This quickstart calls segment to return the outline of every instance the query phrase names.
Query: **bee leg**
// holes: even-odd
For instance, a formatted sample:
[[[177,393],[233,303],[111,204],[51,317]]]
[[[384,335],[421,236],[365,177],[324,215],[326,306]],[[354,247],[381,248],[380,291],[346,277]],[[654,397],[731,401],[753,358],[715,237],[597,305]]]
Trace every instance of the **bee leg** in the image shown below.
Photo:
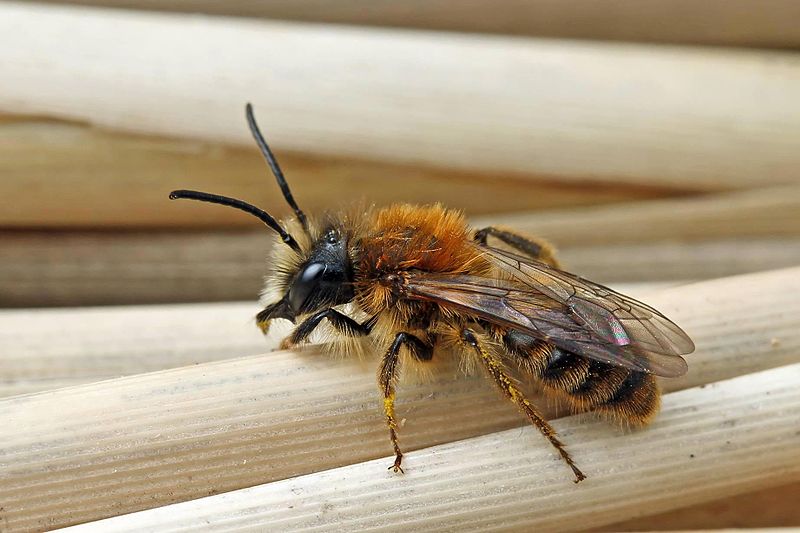
[[[281,300],[268,306],[256,315],[256,323],[263,334],[267,335],[271,323],[273,319],[281,318],[293,321],[294,319],[293,315],[285,298]]]
[[[301,343],[305,341],[320,323],[322,320],[327,318],[330,324],[339,332],[345,335],[355,337],[368,335],[374,325],[376,316],[370,319],[361,324],[349,317],[332,308],[329,308],[318,312],[312,315],[296,327],[292,333],[281,343],[281,347],[285,349]]]
[[[487,245],[487,237],[492,236],[500,240],[506,244],[536,260],[557,268],[560,266],[555,256],[555,251],[550,243],[542,239],[538,239],[512,231],[490,226],[479,230],[474,234],[474,240],[481,245]]]
[[[396,336],[383,358],[378,373],[378,381],[383,397],[384,412],[395,454],[394,466],[388,467],[396,472],[403,472],[401,465],[403,455],[399,447],[397,433],[398,428],[394,410],[395,394],[395,385],[399,374],[398,369],[400,347],[405,344],[413,356],[421,360],[431,360],[433,348],[416,337],[408,333],[400,332]]]
[[[575,464],[570,455],[566,450],[563,443],[558,439],[554,429],[541,415],[532,404],[517,387],[512,379],[508,374],[503,361],[479,342],[478,334],[467,328],[463,328],[460,334],[461,341],[466,345],[474,349],[479,356],[486,369],[496,384],[507,398],[514,402],[536,428],[545,436],[556,449],[575,475],[575,483],[581,482],[586,477]]]

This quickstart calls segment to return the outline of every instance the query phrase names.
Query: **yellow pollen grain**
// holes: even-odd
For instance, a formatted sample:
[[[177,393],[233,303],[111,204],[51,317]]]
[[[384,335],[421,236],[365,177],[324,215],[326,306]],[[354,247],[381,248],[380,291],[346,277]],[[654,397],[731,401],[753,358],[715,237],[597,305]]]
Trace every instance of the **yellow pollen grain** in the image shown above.
[[[393,421],[394,419],[394,407],[395,395],[396,394],[392,393],[384,399],[384,410],[387,417],[388,418]]]

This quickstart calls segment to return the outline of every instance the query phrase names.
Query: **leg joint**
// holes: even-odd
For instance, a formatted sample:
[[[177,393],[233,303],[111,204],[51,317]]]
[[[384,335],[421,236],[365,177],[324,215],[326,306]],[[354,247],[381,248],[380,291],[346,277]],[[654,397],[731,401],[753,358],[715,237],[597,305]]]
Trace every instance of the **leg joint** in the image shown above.
[[[466,328],[462,328],[460,335],[462,342],[477,349],[479,346],[478,340],[474,332],[470,329]]]
[[[300,324],[290,336],[291,344],[298,344],[306,340],[318,326],[322,320],[327,318],[331,325],[339,332],[351,336],[364,336],[370,333],[374,324],[374,319],[368,320],[362,324],[332,308],[328,308],[320,311],[312,315]]]
[[[428,361],[432,359],[433,351],[433,347],[430,345],[425,343],[415,336],[409,333],[403,332],[398,332],[389,350],[395,354],[399,353],[400,348],[403,344],[408,348],[409,352],[417,359],[421,361]]]

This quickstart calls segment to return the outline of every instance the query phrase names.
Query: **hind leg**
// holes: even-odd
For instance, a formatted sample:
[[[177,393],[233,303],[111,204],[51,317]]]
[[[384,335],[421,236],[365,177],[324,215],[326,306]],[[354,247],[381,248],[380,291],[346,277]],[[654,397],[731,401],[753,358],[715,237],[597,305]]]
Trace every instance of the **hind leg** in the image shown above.
[[[551,244],[542,239],[532,237],[510,230],[491,226],[475,231],[474,240],[483,246],[487,246],[487,237],[491,236],[496,238],[518,251],[536,260],[554,267],[558,268],[559,264],[555,256],[555,251]]]
[[[413,335],[403,332],[399,332],[383,358],[378,373],[379,386],[383,396],[383,404],[386,421],[395,455],[394,466],[388,467],[396,472],[403,472],[401,465],[403,456],[398,441],[397,431],[398,427],[394,412],[395,392],[395,386],[399,373],[398,365],[400,349],[404,344],[414,357],[420,360],[431,360],[433,347],[425,343]]]
[[[483,335],[479,334],[468,328],[463,328],[460,332],[460,339],[465,348],[474,350],[486,370],[503,394],[517,406],[529,420],[556,449],[575,475],[575,482],[578,483],[586,477],[576,465],[570,455],[566,450],[563,443],[559,440],[554,429],[542,416],[531,402],[527,399],[522,391],[518,389],[499,356],[490,349],[488,339]]]

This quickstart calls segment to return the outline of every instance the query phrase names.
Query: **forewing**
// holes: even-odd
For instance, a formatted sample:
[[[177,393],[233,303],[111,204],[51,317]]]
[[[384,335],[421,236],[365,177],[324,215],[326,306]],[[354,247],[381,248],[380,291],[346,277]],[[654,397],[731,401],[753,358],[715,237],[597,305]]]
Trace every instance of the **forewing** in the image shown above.
[[[648,353],[667,355],[684,355],[693,352],[695,348],[693,342],[680,327],[652,307],[604,286],[502,249],[487,247],[485,250],[491,260],[515,280],[534,291],[540,292],[566,305],[575,315],[584,319],[599,333],[605,332],[606,339],[624,346],[630,344],[640,347]]]
[[[436,302],[445,308],[469,313],[496,324],[523,331],[568,351],[593,359],[645,372],[671,377],[684,374],[687,366],[680,354],[690,353],[695,346],[680,328],[652,308],[607,288],[501,250],[489,249],[491,256],[500,267],[511,276],[513,282],[474,276],[457,276],[416,272],[406,280],[405,289],[408,297]]]

